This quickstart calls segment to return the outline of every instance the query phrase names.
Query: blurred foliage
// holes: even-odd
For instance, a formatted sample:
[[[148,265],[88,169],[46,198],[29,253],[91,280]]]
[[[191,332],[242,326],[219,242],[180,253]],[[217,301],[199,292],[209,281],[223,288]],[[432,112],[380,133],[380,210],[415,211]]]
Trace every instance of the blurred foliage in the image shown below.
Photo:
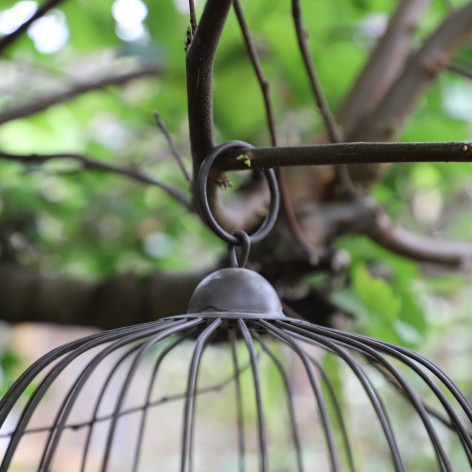
[[[65,2],[49,15],[67,36],[55,51],[42,53],[39,38],[31,30],[5,51],[0,64],[0,109],[14,108],[82,82],[136,68],[150,61],[160,65],[158,76],[136,80],[122,86],[93,91],[37,114],[0,125],[0,149],[14,153],[80,152],[114,165],[132,165],[160,181],[178,186],[190,196],[190,189],[168,149],[166,141],[154,123],[152,109],[156,109],[163,118],[190,170],[187,118],[184,41],[189,23],[185,0],[82,0]],[[189,211],[158,188],[136,183],[119,176],[83,168],[62,158],[43,165],[25,165],[0,160],[0,259],[38,268],[46,274],[91,278],[130,271],[146,274],[160,268],[180,270],[209,265],[224,253],[225,246]],[[328,293],[337,305],[355,315],[355,329],[366,334],[417,348],[420,342],[430,341],[422,350],[436,351],[447,371],[458,374],[460,387],[470,388],[470,308],[472,301],[469,275],[436,271],[381,249],[364,236],[347,236],[337,239],[338,249],[348,252],[352,261],[347,272],[335,277],[316,273],[307,283]],[[417,163],[392,166],[384,179],[370,191],[396,222],[417,233],[454,239],[471,239],[472,175],[469,164]],[[326,97],[333,109],[339,106],[386,24],[396,0],[302,0],[308,39]],[[298,50],[288,1],[240,0],[270,83],[280,144],[308,143],[322,128]],[[262,146],[270,144],[260,90],[249,62],[234,14],[230,15],[216,60],[214,102],[217,140],[240,139]],[[427,92],[399,135],[402,141],[461,141],[470,136],[472,119],[472,83],[446,71]],[[444,19],[448,3],[460,6],[463,0],[434,1],[423,18],[414,41],[415,47]],[[278,370],[269,362],[261,365],[276,403],[264,403],[270,411],[284,401],[284,388]],[[321,362],[343,407],[347,399],[341,371],[333,356],[328,355]],[[0,353],[3,389],[18,367],[17,356],[2,343]],[[32,1],[2,0],[0,7],[0,31],[3,35],[13,9],[36,4]],[[221,372],[222,366],[232,367],[216,348],[213,361],[206,363]],[[253,397],[249,370],[240,377],[246,397]],[[472,62],[472,46],[464,47],[458,58],[463,62]],[[256,405],[246,401],[244,416],[254,416]],[[211,405],[213,418],[228,415]],[[275,423],[271,431],[281,435],[282,427]],[[119,16],[119,5],[130,14]],[[204,1],[195,2],[200,13]],[[286,451],[276,451],[281,461]],[[54,36],[54,28],[42,35]],[[130,13],[144,11],[144,17]]]
[[[85,94],[36,114],[0,126],[0,145],[4,151],[16,153],[81,152],[107,163],[134,165],[160,181],[177,185],[188,192],[189,188],[171,156],[161,132],[155,127],[151,110],[158,109],[190,168],[187,126],[184,40],[188,23],[185,1],[83,0],[79,2],[66,2],[47,16],[62,26],[66,38],[55,51],[41,52],[40,35],[30,31],[6,50],[0,68],[2,75],[0,106],[5,109],[35,100],[80,81],[88,81],[151,61],[160,65],[162,71],[156,76]],[[92,278],[125,271],[148,272],[160,267],[181,270],[209,263],[225,249],[196,217],[157,188],[131,182],[123,177],[91,171],[63,159],[39,166],[0,161],[0,225],[7,234],[12,248],[2,247],[2,257],[7,258],[10,249],[21,264],[38,266],[45,272]],[[340,287],[334,287],[333,299],[357,317],[360,328],[373,335],[412,345],[422,339],[427,325],[423,311],[429,293],[449,301],[466,286],[466,277],[454,274],[424,276],[417,264],[378,248],[364,237],[343,237],[338,246],[350,252],[353,264]],[[470,212],[472,175],[469,164],[421,164],[395,165],[371,192],[396,221],[415,232],[470,240]],[[327,99],[333,108],[338,107],[385,25],[395,0],[315,0],[302,2],[305,24],[316,65]],[[312,138],[323,126],[316,111],[296,43],[289,2],[260,0],[241,2],[270,82],[281,143],[300,144]],[[261,94],[249,62],[235,18],[231,13],[218,54],[215,72],[215,116],[218,140],[243,139],[262,146],[269,143]],[[470,134],[472,85],[465,79],[445,73],[424,97],[401,133],[402,141],[462,140]],[[418,44],[446,16],[446,2],[434,1],[422,21],[414,43]],[[32,1],[3,0],[0,10],[0,28],[14,9]],[[467,47],[459,54],[462,61],[472,60],[472,48]],[[196,3],[199,13],[203,7],[202,1]]]

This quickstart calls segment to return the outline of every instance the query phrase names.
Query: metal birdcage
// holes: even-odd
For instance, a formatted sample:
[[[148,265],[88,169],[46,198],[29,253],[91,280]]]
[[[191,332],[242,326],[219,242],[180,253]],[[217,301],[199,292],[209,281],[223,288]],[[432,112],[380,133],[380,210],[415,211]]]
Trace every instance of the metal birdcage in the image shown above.
[[[260,228],[251,237],[240,231],[229,235],[213,220],[206,196],[206,181],[211,164],[224,149],[249,146],[243,142],[229,142],[217,148],[203,163],[198,186],[203,213],[216,233],[229,242],[233,267],[214,272],[201,282],[191,298],[187,314],[95,334],[58,347],[34,363],[12,386],[0,402],[0,442],[5,447],[0,470],[77,471],[272,471],[420,471],[463,471],[472,469],[472,406],[454,383],[438,366],[410,349],[360,335],[312,324],[284,316],[277,294],[270,284],[256,273],[242,267],[251,243],[260,239],[269,231],[277,215],[278,199],[275,178],[271,170],[265,170],[271,192],[271,208]],[[23,465],[32,454],[35,467]],[[239,259],[234,246],[243,247]],[[42,413],[45,403],[51,408]]]

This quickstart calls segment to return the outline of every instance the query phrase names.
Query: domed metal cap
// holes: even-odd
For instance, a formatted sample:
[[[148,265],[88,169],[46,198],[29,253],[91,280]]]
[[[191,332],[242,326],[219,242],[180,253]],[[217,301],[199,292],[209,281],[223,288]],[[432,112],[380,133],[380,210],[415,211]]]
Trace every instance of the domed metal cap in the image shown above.
[[[274,289],[268,281],[256,272],[241,268],[225,268],[211,274],[201,281],[195,290],[190,300],[187,313],[222,312],[231,312],[237,314],[247,313],[254,314],[284,316],[279,298]]]

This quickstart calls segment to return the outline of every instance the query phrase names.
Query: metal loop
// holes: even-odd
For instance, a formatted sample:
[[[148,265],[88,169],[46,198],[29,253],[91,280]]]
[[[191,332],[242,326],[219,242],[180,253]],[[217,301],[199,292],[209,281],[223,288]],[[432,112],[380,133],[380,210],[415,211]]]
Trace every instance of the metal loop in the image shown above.
[[[221,227],[214,217],[209,206],[207,191],[207,181],[210,169],[215,160],[220,154],[229,149],[234,148],[253,149],[253,146],[243,141],[227,141],[218,146],[206,157],[201,166],[198,177],[197,186],[200,208],[203,215],[208,225],[213,231],[217,235],[223,240],[232,245],[240,245],[240,239],[233,234],[229,233]],[[272,168],[263,170],[267,180],[271,196],[270,205],[266,216],[259,227],[253,234],[249,235],[250,243],[256,243],[263,239],[270,231],[274,225],[278,214],[280,198],[275,173]]]
[[[239,242],[238,246],[242,249],[238,259],[238,256],[236,250],[236,245],[229,243],[229,247],[228,247],[231,266],[235,268],[243,268],[246,266],[251,245],[250,236],[246,232],[241,230],[236,230],[233,234],[238,240]]]

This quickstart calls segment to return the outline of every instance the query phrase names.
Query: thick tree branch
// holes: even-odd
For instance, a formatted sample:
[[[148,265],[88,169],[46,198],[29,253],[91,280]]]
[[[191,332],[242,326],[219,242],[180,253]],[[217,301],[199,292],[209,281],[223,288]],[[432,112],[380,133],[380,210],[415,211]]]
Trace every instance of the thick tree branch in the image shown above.
[[[450,62],[453,55],[470,37],[472,30],[472,2],[468,1],[463,7],[453,11],[439,27],[425,42],[419,51],[408,60],[402,74],[391,87],[365,127],[359,133],[358,139],[370,141],[389,141],[395,138],[403,122],[415,106],[418,100],[436,77],[440,71],[444,70]]]
[[[402,125],[439,72],[446,68],[455,52],[468,40],[472,31],[472,1],[469,1],[459,9],[453,11],[425,41],[419,51],[408,59],[404,65],[402,72],[385,93],[377,107],[367,119],[362,122],[350,139],[362,141],[392,141],[397,137]],[[386,166],[380,165],[356,166],[350,169],[353,180],[366,188],[379,179],[384,173]]]
[[[47,277],[29,268],[7,265],[0,265],[0,297],[1,303],[0,314],[2,319],[11,323],[28,322],[48,322],[66,324],[88,325],[108,329],[155,320],[161,317],[185,313],[187,308],[187,303],[196,285],[209,271],[205,270],[184,274],[157,272],[144,277],[130,274],[117,276],[101,281],[89,281],[63,277],[57,278]]]
[[[10,45],[27,30],[30,25],[35,21],[43,16],[49,11],[65,0],[47,0],[33,15],[33,16],[11,33],[0,38],[0,53]]]
[[[221,172],[233,170],[247,170],[249,164],[251,169],[261,169],[280,166],[286,167],[299,166],[315,166],[335,164],[369,164],[373,165],[386,163],[425,162],[472,162],[472,142],[440,142],[396,143],[354,142],[352,143],[328,144],[305,146],[273,147],[255,148],[243,153],[249,160],[238,159],[242,152],[237,150],[226,151],[215,163],[214,167]]]
[[[186,55],[188,111],[191,148],[194,167],[194,177],[198,176],[198,170],[201,162],[211,151],[215,145],[213,131],[214,126],[213,119],[213,72],[216,53],[219,42],[232,0],[208,0],[206,4],[193,38]]]
[[[345,140],[357,140],[356,132],[360,124],[371,115],[393,82],[398,76],[404,67],[404,63],[410,51],[410,40],[423,13],[430,0],[401,0],[391,18],[387,30],[378,42],[376,47],[351,88],[338,113],[338,119],[343,128]]]
[[[158,181],[152,178],[138,170],[133,168],[108,164],[101,162],[90,157],[81,154],[67,153],[43,154],[37,154],[23,155],[7,153],[0,150],[0,159],[15,161],[27,164],[41,164],[54,159],[67,159],[75,161],[81,164],[84,169],[93,169],[118,174],[139,182],[158,187],[189,208],[190,206],[190,201],[180,190]]]
[[[200,165],[203,160],[213,149],[215,145],[214,136],[213,109],[213,77],[214,63],[219,42],[228,13],[233,0],[207,0],[199,23],[186,56],[188,111],[190,139],[193,162],[194,186],[197,179]],[[218,198],[214,180],[208,183],[208,198],[213,210],[213,214],[228,231],[246,228],[250,225],[255,223],[255,215],[248,209],[256,207],[259,212],[261,209],[261,197],[260,192],[252,192],[249,198],[244,198],[240,209],[234,208],[229,211],[222,211],[222,206]],[[194,191],[194,196],[198,195],[198,191]],[[193,206],[198,207],[195,201]]]
[[[158,73],[161,67],[155,64],[147,64],[137,69],[114,75],[77,84],[62,92],[41,97],[33,102],[22,105],[12,108],[8,108],[0,112],[0,124],[29,116],[42,111],[54,105],[68,101],[78,96],[88,92],[105,88],[114,85],[122,85],[135,79],[150,75],[154,75]]]
[[[394,224],[383,210],[379,208],[376,213],[375,219],[372,225],[366,229],[366,234],[375,242],[388,250],[413,260],[424,262],[434,263],[457,269],[470,269],[472,266],[472,242],[459,242],[436,239],[420,236],[410,232]]]

